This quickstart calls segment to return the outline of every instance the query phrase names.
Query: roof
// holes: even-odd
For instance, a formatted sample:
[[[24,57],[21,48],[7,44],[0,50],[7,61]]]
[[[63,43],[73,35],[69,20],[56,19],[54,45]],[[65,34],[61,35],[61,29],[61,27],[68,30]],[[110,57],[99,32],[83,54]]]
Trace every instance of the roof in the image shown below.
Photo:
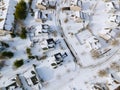
[[[36,31],[35,29],[35,36],[41,35],[40,34],[42,31],[42,27],[43,26],[39,25],[35,27]]]
[[[36,83],[33,79],[37,80],[38,81],[37,77],[36,76],[34,68],[30,68],[32,69],[27,70],[23,75],[26,79],[29,85],[34,85]]]
[[[71,7],[70,5],[70,10],[77,11],[81,11],[81,8],[78,6],[72,5]]]
[[[16,79],[17,79],[16,76],[14,76],[12,77],[7,79],[7,81],[5,82],[3,87],[6,88],[5,90],[7,89],[8,90],[16,90],[17,89],[22,90],[21,86],[19,86],[19,85]],[[5,89],[1,89],[3,90]]]
[[[115,10],[114,2],[106,2],[106,8],[108,11]]]
[[[93,36],[89,38],[85,41],[89,44],[90,44],[91,48],[93,49],[97,49],[101,48],[101,45],[98,39],[94,36]]]
[[[54,38],[49,38],[51,39],[47,39],[48,47],[50,48],[54,48],[55,44],[54,40],[52,39]]]
[[[48,48],[48,44],[46,40],[47,39],[43,39],[40,43],[41,48]]]
[[[82,31],[76,35],[81,44],[84,44],[87,39],[93,35],[87,30],[83,30],[85,31]]]
[[[76,5],[78,0],[72,0],[70,1],[71,5]]]
[[[11,30],[12,29],[12,25],[14,22],[14,17],[15,7],[17,3],[13,0],[3,0],[3,1],[5,4],[1,6],[5,9],[2,9],[1,7],[0,12],[0,29],[5,30],[3,29],[7,30]]]
[[[112,30],[108,30],[102,29],[104,30],[99,31],[99,35],[103,38],[107,40],[108,40],[115,36],[117,34]]]

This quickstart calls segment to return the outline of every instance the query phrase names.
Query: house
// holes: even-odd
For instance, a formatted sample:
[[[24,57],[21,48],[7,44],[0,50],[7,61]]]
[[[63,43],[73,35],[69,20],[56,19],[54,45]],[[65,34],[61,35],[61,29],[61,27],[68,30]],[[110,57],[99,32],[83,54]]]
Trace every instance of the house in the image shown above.
[[[40,90],[42,88],[42,84],[40,80],[42,79],[39,79],[40,77],[39,78],[36,72],[34,67],[32,67],[26,71],[18,76],[20,77],[22,83],[24,83],[23,86],[25,90],[34,90],[32,89],[36,90]]]
[[[99,31],[99,36],[105,40],[108,41],[111,39],[113,39],[116,34],[113,30],[108,30],[102,29],[104,30]]]
[[[80,7],[76,5],[72,5],[71,7],[70,5],[70,10],[73,11],[81,11],[81,8]]]
[[[43,29],[43,25],[39,24],[40,25],[36,25],[34,28],[32,33],[34,33],[34,37],[39,37],[43,38],[48,39],[48,33],[46,29],[46,32],[44,27]]]
[[[39,25],[35,27],[35,36],[37,36],[41,35],[42,31],[41,32],[42,27],[43,26]]]
[[[43,50],[45,50],[49,48],[54,48],[55,47],[55,43],[53,39],[51,38],[47,38],[49,39],[44,39],[40,41],[39,42],[40,45]]]
[[[56,9],[56,5],[57,1],[55,0],[38,0],[36,5],[38,9],[43,10],[52,9]]]
[[[85,21],[89,21],[90,19],[90,14],[85,12],[81,12],[83,11],[79,12],[80,18]]]
[[[43,22],[47,20],[48,18],[48,14],[46,14],[42,11],[38,10],[35,12],[35,16],[34,17],[37,22]]]
[[[81,45],[85,44],[83,45],[85,45],[87,50],[91,51],[92,50],[97,50],[101,48],[101,45],[98,39],[89,32],[89,30],[86,30],[82,31],[77,34],[76,33],[76,37]]]
[[[101,48],[101,45],[99,41],[95,36],[93,36],[89,37],[86,41],[86,44],[88,48],[89,46],[89,50],[97,50]]]
[[[44,82],[44,81],[40,76],[38,72],[35,64],[33,64],[33,67],[35,71],[36,75],[38,78],[41,84],[42,87],[42,82]]]
[[[44,27],[40,24],[35,26],[34,26],[30,32],[29,34],[30,38],[30,39],[34,45],[35,44],[41,45],[39,46],[43,49],[47,49],[48,47],[48,42],[47,41],[48,37],[48,33],[44,31],[43,30],[42,28]]]
[[[55,40],[54,42],[53,38],[49,38],[51,39],[47,39],[48,47],[50,48],[54,48],[55,46]]]
[[[14,17],[15,7],[17,3],[16,1],[12,0],[1,0],[0,3],[1,1],[0,15],[0,35],[4,35],[10,33],[14,28]]]
[[[63,6],[62,11],[81,11],[81,8],[80,7],[76,5],[73,5],[68,7],[64,7]]]
[[[70,3],[70,5],[77,5],[77,0],[71,0]]]
[[[55,54],[54,53],[55,60],[57,64],[61,64],[63,61],[68,55],[66,52],[59,52]]]
[[[87,39],[93,36],[92,35],[89,31],[90,30],[86,30],[82,31],[77,34],[76,33],[76,38],[79,40],[80,44],[85,44]]]
[[[42,2],[43,0],[39,0],[37,1],[36,5],[38,9],[40,9],[40,10],[46,10],[46,6],[44,5],[44,2]],[[48,1],[46,0],[46,1]],[[45,1],[45,0],[44,0]]]
[[[114,80],[112,81],[117,81],[115,82],[120,83],[120,73],[112,73],[110,74],[112,79]]]
[[[22,84],[18,76],[16,76],[18,75],[14,76],[9,79],[5,82],[3,88],[2,86],[1,90],[23,90]]]
[[[63,58],[61,53],[58,53],[54,55],[56,63],[59,64],[62,62],[63,62]]]
[[[52,10],[56,9],[56,6],[57,0],[50,0],[48,1],[48,5],[47,9],[54,9]]]
[[[113,2],[106,2],[106,11],[109,12],[115,12],[116,10],[115,3]]]
[[[116,24],[117,27],[120,23],[120,15],[118,15],[112,14],[114,15],[110,15],[108,18],[108,19],[111,24],[112,26],[112,24]]]
[[[46,40],[47,39],[42,39],[44,40],[40,41],[40,47],[44,50],[48,49],[49,47],[48,48],[48,44]]]
[[[46,24],[42,24],[42,32],[44,33],[48,33],[48,31],[50,28],[50,26]]]
[[[109,90],[109,88],[108,88],[106,83],[95,83],[92,90]]]
[[[75,12],[71,14],[70,15],[70,20],[72,20],[78,23],[83,21],[84,20],[80,17],[80,13],[78,11],[76,12]]]

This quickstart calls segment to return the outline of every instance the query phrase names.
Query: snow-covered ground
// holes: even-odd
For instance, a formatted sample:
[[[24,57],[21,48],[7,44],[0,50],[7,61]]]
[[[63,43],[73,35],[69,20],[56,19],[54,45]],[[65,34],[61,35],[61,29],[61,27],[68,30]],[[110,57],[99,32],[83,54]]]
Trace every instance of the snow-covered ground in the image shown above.
[[[22,85],[21,85],[24,89],[31,90],[98,90],[94,88],[97,84],[101,85],[101,88],[109,88],[109,90],[115,90],[120,84],[120,64],[119,60],[120,52],[119,44],[120,40],[120,34],[119,22],[114,15],[119,15],[118,1],[113,0],[108,2],[104,2],[104,0],[58,0],[53,0],[53,2],[49,0],[51,5],[54,5],[54,1],[58,4],[55,9],[46,8],[48,10],[39,10],[36,5],[38,0],[33,0],[31,8],[34,10],[34,14],[39,11],[43,14],[43,20],[48,16],[47,20],[44,20],[41,22],[36,21],[34,15],[33,17],[29,11],[27,18],[23,21],[24,25],[28,31],[26,40],[19,37],[11,38],[10,34],[5,36],[0,36],[0,41],[3,41],[9,44],[9,47],[4,50],[8,51],[12,51],[15,55],[11,58],[5,60],[5,65],[0,71],[0,88],[9,86],[14,83],[17,75],[21,81]],[[23,59],[24,63],[25,64],[18,68],[16,68],[13,65],[14,61],[18,60]],[[80,7],[82,11],[63,10],[63,8],[69,8],[71,5]],[[25,49],[30,47],[32,56],[35,56],[35,59],[29,59]],[[95,50],[100,53],[98,57],[94,58],[92,54],[92,50]],[[21,90],[21,87],[17,84],[19,88],[9,89],[12,90]],[[107,11],[111,9],[116,9],[116,12]],[[43,29],[45,24],[48,31],[44,32],[47,29]],[[112,5],[111,1],[113,1],[116,6]],[[40,3],[43,0],[39,0]],[[110,16],[114,16],[111,19]],[[25,1],[28,3],[28,0]],[[32,82],[33,76],[34,78]],[[45,2],[42,3],[45,4]],[[117,42],[111,42],[116,41]],[[93,53],[96,54],[96,52]]]

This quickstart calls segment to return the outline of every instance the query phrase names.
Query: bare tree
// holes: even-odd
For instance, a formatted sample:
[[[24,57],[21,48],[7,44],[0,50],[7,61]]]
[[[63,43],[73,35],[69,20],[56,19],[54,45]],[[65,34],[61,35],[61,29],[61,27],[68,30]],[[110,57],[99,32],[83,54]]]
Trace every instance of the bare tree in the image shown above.
[[[105,70],[100,70],[98,73],[98,74],[100,77],[104,77],[108,75],[107,71]]]
[[[97,50],[93,50],[95,49],[91,50],[91,54],[94,59],[95,57],[95,59],[100,57],[100,52]]]
[[[119,40],[113,39],[115,40],[111,40],[110,43],[112,46],[116,46],[119,45]]]

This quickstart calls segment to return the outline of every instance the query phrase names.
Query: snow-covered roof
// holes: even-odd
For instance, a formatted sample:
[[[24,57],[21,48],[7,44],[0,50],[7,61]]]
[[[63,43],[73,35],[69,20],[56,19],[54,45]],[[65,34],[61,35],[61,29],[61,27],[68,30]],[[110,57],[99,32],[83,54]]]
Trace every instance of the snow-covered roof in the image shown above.
[[[76,5],[78,0],[71,0],[70,3],[72,5]]]
[[[111,72],[110,74],[112,79],[115,80],[120,83],[120,72]]]
[[[48,44],[46,40],[47,39],[43,39],[40,43],[41,48],[48,48]]]
[[[87,30],[85,30],[77,34],[77,37],[81,44],[84,44],[88,38],[92,36],[92,34]]]
[[[32,66],[32,68],[26,71],[23,75],[26,79],[28,84],[32,86],[34,85],[34,82],[32,81],[32,77],[36,77],[36,78],[38,82],[38,77],[37,79],[36,74],[34,68]]]
[[[0,20],[1,18],[0,25],[0,29],[2,30],[6,29],[4,30],[11,30],[12,29],[12,25],[14,22],[14,15],[15,9],[16,1],[12,0],[3,0],[4,4],[3,7],[4,9],[1,8],[0,11]]]
[[[110,14],[109,19],[111,22],[115,22],[116,18],[116,15],[111,15]]]
[[[7,79],[4,83],[4,86],[2,87],[7,88],[5,90],[22,90],[22,88],[19,85],[17,81],[16,75],[13,76]],[[3,90],[4,90],[4,89]]]
[[[114,11],[115,9],[114,2],[106,2],[106,9],[109,13],[109,11]]]
[[[93,49],[100,49],[101,47],[101,45],[98,39],[94,36],[90,37],[86,40],[86,44],[87,42],[91,47]]]
[[[41,4],[42,0],[37,0],[37,4]]]
[[[42,32],[42,27],[43,26],[39,25],[35,27],[36,31],[35,29],[35,36],[37,36],[41,34]]]
[[[99,35],[103,38],[107,40],[108,40],[115,36],[117,34],[112,30],[108,30],[102,29],[104,30],[99,31]]]

